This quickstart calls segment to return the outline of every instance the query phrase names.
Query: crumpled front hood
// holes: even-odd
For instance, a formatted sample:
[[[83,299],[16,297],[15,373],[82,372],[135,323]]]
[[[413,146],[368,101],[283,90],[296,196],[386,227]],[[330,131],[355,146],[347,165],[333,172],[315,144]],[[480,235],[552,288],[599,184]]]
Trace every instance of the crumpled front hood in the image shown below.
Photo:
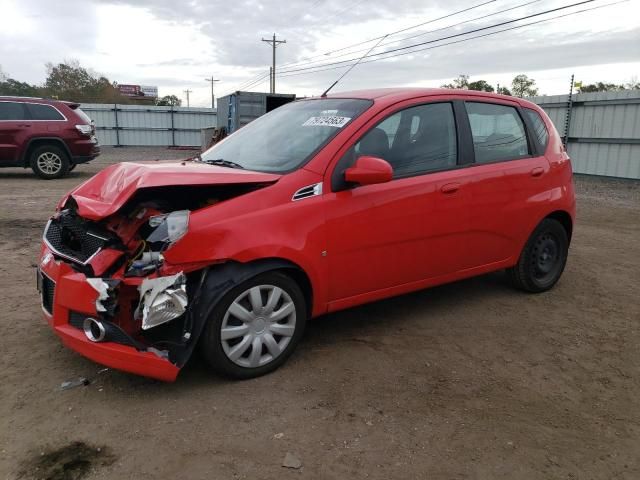
[[[90,220],[99,220],[117,212],[138,189],[168,186],[198,186],[267,183],[273,183],[279,179],[280,175],[214,166],[192,161],[159,161],[157,162],[131,162],[115,164],[106,168],[79,186],[61,201],[60,206],[64,205],[70,195],[77,202],[79,215]]]

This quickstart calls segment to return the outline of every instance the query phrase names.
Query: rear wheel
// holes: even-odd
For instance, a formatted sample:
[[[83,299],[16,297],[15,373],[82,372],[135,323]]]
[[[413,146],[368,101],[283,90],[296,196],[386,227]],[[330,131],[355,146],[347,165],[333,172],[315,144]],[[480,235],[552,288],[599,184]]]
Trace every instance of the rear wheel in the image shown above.
[[[201,351],[211,368],[222,375],[239,379],[247,379],[266,374],[276,369],[286,361],[297,345],[304,331],[307,315],[305,299],[299,286],[289,277],[279,272],[268,272],[250,279],[234,288],[225,296],[213,310],[208,322],[200,344]]]
[[[549,290],[556,284],[562,274],[566,263],[568,251],[568,236],[563,226],[557,221],[553,219],[544,219],[534,231],[527,242],[520,256],[518,263],[507,271],[511,282],[515,287],[528,292],[537,293]]]
[[[35,148],[32,152],[30,158],[30,165],[35,174],[44,179],[54,179],[63,177],[69,172],[70,166],[70,162],[68,156],[64,150],[57,146],[53,145],[44,145]]]

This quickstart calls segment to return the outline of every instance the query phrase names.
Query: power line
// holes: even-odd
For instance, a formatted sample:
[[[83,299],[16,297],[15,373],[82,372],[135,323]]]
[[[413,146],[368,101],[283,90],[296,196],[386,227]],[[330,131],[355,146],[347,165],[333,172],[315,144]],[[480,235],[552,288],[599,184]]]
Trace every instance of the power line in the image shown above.
[[[379,46],[384,46],[405,41],[410,39],[415,38],[440,31],[445,30],[486,18],[510,11],[542,1],[543,0],[530,0],[530,1],[505,9],[500,10],[495,12],[459,22],[435,29],[393,40],[381,43]],[[333,56],[334,59],[343,57],[368,50],[367,48],[361,48],[363,49],[353,50],[339,55]],[[296,66],[303,66],[322,62],[322,59],[309,62],[300,62]],[[285,66],[281,64],[281,68]],[[291,66],[295,65],[289,64]]]
[[[414,25],[407,27],[376,37],[326,52],[322,54],[314,55],[310,57],[281,65],[281,67],[289,66],[303,62],[315,58],[331,55],[338,52],[346,50],[353,47],[363,45],[390,36],[422,26],[469,11],[494,2],[498,0],[489,0],[482,3],[439,17]]]
[[[237,87],[232,90],[227,91],[223,96],[229,95],[236,91],[241,91],[246,89],[260,82],[271,75],[268,73],[262,73],[244,82]]]
[[[366,57],[373,57],[410,49],[416,47],[454,38],[494,28],[550,13],[593,2],[597,0],[584,0],[582,1],[529,15],[487,26],[474,29],[468,31],[446,36],[431,40],[410,45],[387,50],[383,52],[370,54]],[[349,63],[358,59],[356,58],[345,60],[326,63],[320,65],[303,68],[286,70],[282,73],[289,73],[334,65]]]
[[[463,13],[497,1],[498,0],[489,0],[484,2],[455,12],[408,27],[371,39],[363,41],[322,54],[313,56],[293,62],[286,63],[280,66],[283,67],[297,65],[306,65],[305,60],[321,57],[337,52],[343,51],[352,47],[362,45],[376,40],[380,40],[392,35],[413,29],[431,23]],[[260,75],[247,81],[227,94],[227,95],[235,91],[246,89],[260,82],[265,76]],[[350,52],[347,54],[343,54],[342,56],[350,54],[355,52]],[[261,39],[264,41],[271,41],[269,40]],[[364,51],[368,49],[363,49],[359,51]],[[395,42],[387,42],[391,44]],[[318,0],[316,4],[320,1]]]
[[[415,50],[409,52],[405,52],[360,62],[361,64],[372,63],[378,61],[405,55],[409,55],[415,53],[442,47],[454,44],[462,43],[468,41],[522,28],[542,23],[561,18],[566,17],[615,5],[629,2],[631,0],[623,0],[599,6],[580,10],[521,25],[511,27],[496,31],[470,37],[454,41]],[[282,77],[295,76],[343,68],[346,65],[342,65],[310,71],[306,71],[298,73],[281,74]]]
[[[191,92],[192,94],[192,90],[186,89],[188,90],[184,90],[185,96],[186,94],[187,107],[191,106],[190,105],[190,98],[189,96]]]

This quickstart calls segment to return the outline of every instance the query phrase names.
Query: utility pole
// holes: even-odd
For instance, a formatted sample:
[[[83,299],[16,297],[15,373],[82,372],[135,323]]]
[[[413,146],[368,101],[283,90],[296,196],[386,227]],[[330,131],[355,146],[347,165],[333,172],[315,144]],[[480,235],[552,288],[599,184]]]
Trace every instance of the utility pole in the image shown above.
[[[214,92],[214,82],[218,82],[221,80],[217,79],[214,79],[213,76],[209,78],[205,78],[205,82],[206,81],[211,83],[211,108],[213,109],[216,107],[215,106],[214,99],[215,101]]]
[[[272,66],[271,83],[270,87],[271,93],[275,93],[276,64],[276,48],[279,44],[286,43],[286,40],[277,40],[274,32],[272,39],[268,39],[262,38],[262,41],[268,43],[272,46]]]
[[[189,99],[189,95],[193,91],[188,89],[184,91],[184,92],[186,96],[187,106],[188,108],[190,105]]]

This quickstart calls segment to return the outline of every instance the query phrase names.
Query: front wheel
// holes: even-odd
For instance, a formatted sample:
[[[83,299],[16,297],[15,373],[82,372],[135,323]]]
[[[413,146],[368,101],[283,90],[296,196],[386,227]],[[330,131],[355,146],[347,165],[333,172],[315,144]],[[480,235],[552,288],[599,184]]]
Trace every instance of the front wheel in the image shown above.
[[[524,248],[516,265],[506,271],[512,284],[519,289],[533,293],[537,293],[549,290],[557,283],[565,267],[568,251],[568,236],[563,226],[556,220],[547,218],[540,223],[531,235]]]
[[[234,288],[222,298],[212,312],[200,343],[200,348],[207,362],[213,370],[225,376],[240,379],[247,379],[263,375],[276,369],[284,363],[294,350],[303,334],[307,317],[307,311],[305,299],[299,286],[288,276],[279,272],[268,272],[250,279]]]

